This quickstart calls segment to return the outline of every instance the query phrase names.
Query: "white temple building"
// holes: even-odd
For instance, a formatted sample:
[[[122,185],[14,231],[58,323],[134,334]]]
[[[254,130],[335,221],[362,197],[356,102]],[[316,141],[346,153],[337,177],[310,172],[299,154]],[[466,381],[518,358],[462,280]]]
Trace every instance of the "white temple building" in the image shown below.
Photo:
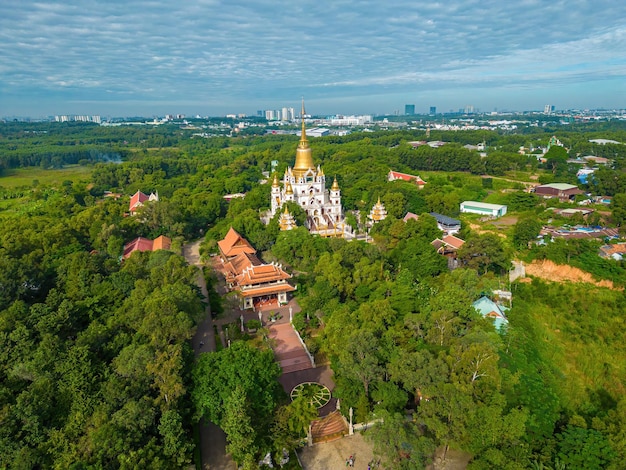
[[[353,229],[345,223],[345,218],[341,204],[341,193],[336,177],[330,189],[326,189],[326,177],[321,167],[313,164],[312,152],[307,139],[304,119],[302,119],[302,126],[301,137],[296,152],[296,159],[293,167],[288,167],[282,177],[282,187],[276,174],[274,178],[271,191],[271,201],[270,218],[274,217],[281,208],[285,202],[293,202],[299,205],[307,214],[305,225],[310,232],[324,236],[333,236],[349,238],[354,238]],[[303,100],[301,116],[305,114]]]

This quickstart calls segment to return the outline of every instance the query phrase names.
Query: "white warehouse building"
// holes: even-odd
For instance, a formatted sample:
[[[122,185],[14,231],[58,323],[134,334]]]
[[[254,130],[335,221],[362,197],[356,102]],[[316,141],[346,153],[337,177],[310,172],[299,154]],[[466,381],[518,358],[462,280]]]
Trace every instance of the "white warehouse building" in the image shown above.
[[[501,217],[507,213],[507,206],[505,205],[486,203],[474,201],[465,201],[460,204],[460,213],[473,213],[495,217]]]

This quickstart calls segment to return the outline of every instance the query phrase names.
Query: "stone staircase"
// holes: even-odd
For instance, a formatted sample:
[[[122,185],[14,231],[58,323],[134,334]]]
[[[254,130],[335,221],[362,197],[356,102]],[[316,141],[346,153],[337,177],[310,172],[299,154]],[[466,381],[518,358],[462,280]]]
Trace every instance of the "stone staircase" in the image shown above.
[[[313,443],[327,442],[332,440],[341,438],[348,433],[348,425],[345,419],[339,411],[335,411],[324,417],[312,422],[311,427],[311,431]]]
[[[311,362],[290,323],[278,323],[270,326],[269,331],[269,336],[275,341],[274,352],[276,360],[282,368],[283,374],[312,368]]]

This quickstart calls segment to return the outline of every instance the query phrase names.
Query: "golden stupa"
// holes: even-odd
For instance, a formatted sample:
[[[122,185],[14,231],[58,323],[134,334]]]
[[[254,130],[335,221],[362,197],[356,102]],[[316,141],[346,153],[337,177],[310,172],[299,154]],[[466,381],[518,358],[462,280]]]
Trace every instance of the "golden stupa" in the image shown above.
[[[306,136],[305,123],[305,117],[304,98],[302,101],[301,116],[302,124],[301,137],[296,152],[296,160],[293,169],[293,173],[296,178],[301,178],[311,169],[315,171],[315,167],[313,163],[312,152]]]

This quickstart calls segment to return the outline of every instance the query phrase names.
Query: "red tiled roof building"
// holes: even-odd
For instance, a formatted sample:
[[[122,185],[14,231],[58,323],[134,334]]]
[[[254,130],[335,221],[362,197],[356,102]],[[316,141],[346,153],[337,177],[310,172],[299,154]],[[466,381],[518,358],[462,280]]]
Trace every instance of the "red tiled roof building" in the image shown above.
[[[406,174],[391,170],[388,174],[388,181],[403,180],[403,181],[412,182],[416,184],[421,190],[427,183],[418,176]]]
[[[143,206],[145,202],[152,201],[159,201],[158,193],[152,193],[148,196],[140,191],[138,191],[131,197],[129,207],[129,211],[131,215],[134,215],[139,208]]]
[[[254,308],[260,304],[275,302],[279,304],[287,304],[287,293],[296,289],[287,282],[292,276],[284,271],[281,265],[275,263],[265,264],[258,258],[254,249],[247,240],[231,228],[225,238],[218,243],[224,264],[224,275],[229,289],[238,293],[243,308]]]
[[[244,238],[235,230],[231,227],[227,234],[223,240],[218,241],[218,245],[222,259],[225,262],[241,253],[255,254],[257,252],[248,241]]]
[[[170,250],[171,246],[171,238],[162,235],[153,240],[143,237],[139,237],[133,240],[124,246],[123,255],[122,254],[123,259],[129,258],[133,252],[138,251],[142,252],[145,251]]]

